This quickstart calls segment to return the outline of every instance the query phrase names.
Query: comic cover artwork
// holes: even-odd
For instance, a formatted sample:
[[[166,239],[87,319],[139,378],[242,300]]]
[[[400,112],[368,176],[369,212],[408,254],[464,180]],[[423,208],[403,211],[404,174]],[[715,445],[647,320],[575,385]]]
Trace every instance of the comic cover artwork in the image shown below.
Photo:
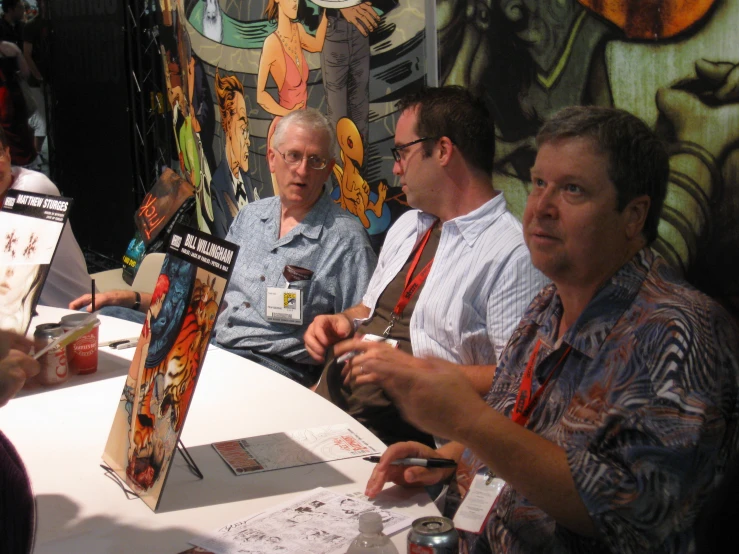
[[[0,213],[0,304],[0,329],[11,330],[25,335],[41,292],[71,207],[72,199],[68,198],[9,190],[5,198]]]
[[[115,415],[113,424],[103,456],[105,461],[152,510],[156,510],[206,353],[210,337],[238,251],[238,246],[183,226],[177,226],[174,231],[160,275],[155,286],[147,316]]]

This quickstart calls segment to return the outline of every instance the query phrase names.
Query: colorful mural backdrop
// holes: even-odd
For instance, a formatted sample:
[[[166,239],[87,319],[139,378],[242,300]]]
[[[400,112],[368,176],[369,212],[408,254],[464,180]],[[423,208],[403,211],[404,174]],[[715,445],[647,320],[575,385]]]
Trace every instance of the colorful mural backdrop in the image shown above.
[[[162,12],[160,40],[180,169],[196,190],[199,228],[223,237],[235,213],[246,203],[276,193],[264,156],[276,120],[290,111],[310,106],[323,110],[337,128],[338,163],[331,184],[333,199],[360,220],[378,248],[390,223],[405,207],[390,155],[396,118],[395,102],[403,93],[425,84],[427,65],[437,63],[441,84],[462,84],[484,97],[494,115],[497,129],[495,186],[504,191],[512,212],[520,219],[529,189],[529,171],[535,156],[534,137],[543,120],[559,108],[575,104],[612,105],[635,113],[655,128],[671,145],[671,177],[656,248],[700,288],[739,310],[739,227],[733,223],[739,215],[739,156],[736,145],[739,134],[739,60],[734,37],[739,18],[739,3],[726,0],[623,0],[608,2],[589,0],[436,0],[438,60],[427,60],[425,0],[160,0]]]
[[[159,39],[166,76],[179,168],[195,189],[198,200],[197,216],[200,229],[223,237],[238,210],[248,203],[276,193],[266,160],[267,146],[277,121],[291,111],[311,106],[325,112],[337,130],[337,164],[330,185],[334,201],[359,219],[378,248],[391,221],[407,208],[393,169],[391,150],[396,117],[395,102],[406,92],[426,83],[424,0],[380,0],[369,3],[356,0],[161,0],[162,20]]]
[[[734,32],[739,22],[739,3],[726,1],[658,0],[647,2],[628,0],[605,2],[590,0],[437,0],[440,78],[443,84],[461,84],[484,96],[496,118],[497,130],[495,187],[504,191],[511,209],[520,219],[529,188],[529,170],[535,158],[534,137],[544,118],[562,107],[577,104],[611,105],[633,112],[654,127],[669,143],[671,150],[669,188],[655,247],[699,287],[723,301],[739,314],[739,226],[735,223],[739,215],[739,153],[736,148],[739,131],[739,53]]]

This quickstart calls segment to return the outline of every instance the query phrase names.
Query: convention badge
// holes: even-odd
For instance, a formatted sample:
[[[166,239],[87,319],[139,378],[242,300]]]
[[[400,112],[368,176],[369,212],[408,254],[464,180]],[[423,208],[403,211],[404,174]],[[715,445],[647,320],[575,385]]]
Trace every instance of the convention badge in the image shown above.
[[[398,348],[398,341],[394,339],[387,338],[382,336],[371,334],[363,335],[361,340],[365,341],[376,342],[380,342],[388,344],[394,348]]]
[[[267,288],[266,309],[266,319],[271,322],[301,325],[303,321],[302,304],[302,292],[300,289],[269,287]]]
[[[488,473],[476,474],[470,488],[459,507],[453,520],[455,528],[476,534],[480,534],[483,530],[485,522],[506,482]]]

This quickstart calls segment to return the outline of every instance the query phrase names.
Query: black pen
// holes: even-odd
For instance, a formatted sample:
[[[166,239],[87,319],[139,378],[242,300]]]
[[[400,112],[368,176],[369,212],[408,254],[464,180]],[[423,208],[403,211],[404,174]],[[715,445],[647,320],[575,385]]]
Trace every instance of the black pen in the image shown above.
[[[390,465],[412,466],[416,466],[432,468],[449,468],[456,467],[456,463],[453,459],[435,458],[401,458],[391,462]],[[378,463],[380,460],[380,456],[371,456],[362,458],[365,460],[374,463]]]

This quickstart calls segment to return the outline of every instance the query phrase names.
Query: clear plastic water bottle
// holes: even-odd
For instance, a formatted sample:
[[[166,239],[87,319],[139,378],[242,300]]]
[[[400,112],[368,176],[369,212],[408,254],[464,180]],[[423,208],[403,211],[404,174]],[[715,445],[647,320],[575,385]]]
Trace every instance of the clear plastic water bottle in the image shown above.
[[[398,554],[398,551],[389,538],[382,533],[383,525],[381,517],[377,512],[367,512],[360,515],[359,520],[359,529],[360,533],[352,542],[347,550],[347,554]]]

